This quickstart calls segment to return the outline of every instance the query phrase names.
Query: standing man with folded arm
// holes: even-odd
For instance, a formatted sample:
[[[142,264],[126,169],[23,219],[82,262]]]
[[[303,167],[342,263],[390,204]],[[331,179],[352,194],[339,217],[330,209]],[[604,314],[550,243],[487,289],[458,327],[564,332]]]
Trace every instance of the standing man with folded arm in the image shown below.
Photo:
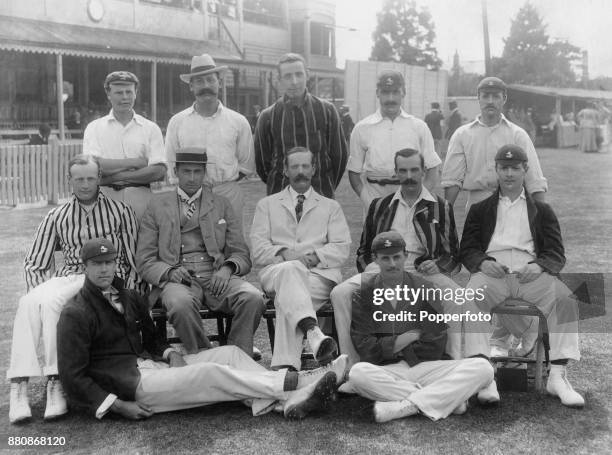
[[[251,128],[247,119],[241,114],[224,106],[218,98],[221,80],[227,70],[227,66],[217,66],[209,54],[192,57],[190,73],[180,75],[181,81],[188,84],[195,99],[193,105],[173,116],[169,122],[166,135],[166,155],[169,162],[174,161],[176,153],[183,148],[200,148],[206,151],[208,162],[205,183],[215,194],[223,196],[229,200],[236,215],[241,222],[244,202],[244,193],[238,182],[242,179],[255,173],[255,168]]]
[[[347,166],[350,184],[355,192],[360,198],[366,211],[373,200],[396,192],[400,184],[394,172],[394,156],[397,151],[408,148],[416,150],[424,157],[425,173],[424,186],[432,192],[437,185],[439,169],[441,161],[435,150],[433,137],[425,122],[405,112],[401,106],[406,93],[403,75],[397,71],[387,70],[378,75],[376,95],[381,105],[376,112],[357,123],[351,135],[349,161]]]
[[[166,161],[162,134],[160,129],[156,124],[136,113],[133,108],[136,99],[139,82],[135,75],[126,71],[116,71],[107,75],[103,86],[112,107],[108,115],[93,121],[85,129],[83,141],[83,152],[97,157],[102,171],[101,189],[107,197],[124,202],[131,206],[140,220],[151,197],[150,184],[164,179],[166,175]]]
[[[461,189],[468,192],[466,212],[471,205],[490,196],[497,189],[497,179],[495,171],[495,156],[500,147],[507,144],[519,145],[526,153],[530,164],[526,179],[526,190],[537,200],[543,201],[548,187],[542,172],[535,148],[528,134],[520,127],[508,120],[502,113],[503,107],[507,100],[507,85],[498,77],[486,77],[478,83],[477,92],[481,113],[475,120],[458,128],[451,138],[447,155],[443,168],[441,184],[445,192],[445,199],[453,205]]]

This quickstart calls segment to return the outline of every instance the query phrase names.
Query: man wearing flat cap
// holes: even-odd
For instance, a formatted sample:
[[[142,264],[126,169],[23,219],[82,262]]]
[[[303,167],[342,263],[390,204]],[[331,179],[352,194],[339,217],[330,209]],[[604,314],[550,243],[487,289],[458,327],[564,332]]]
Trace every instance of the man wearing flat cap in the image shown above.
[[[226,198],[215,194],[204,183],[207,167],[207,152],[201,148],[184,148],[176,153],[174,170],[178,178],[178,189],[155,196],[148,206],[140,226],[136,259],[137,268],[142,278],[152,285],[151,302],[161,297],[161,303],[167,311],[169,320],[188,352],[193,353],[210,346],[203,329],[198,309],[204,304],[211,310],[233,315],[232,325],[228,338],[228,343],[238,346],[249,355],[253,355],[253,335],[259,324],[264,307],[262,295],[253,285],[240,278],[249,273],[251,266],[249,251],[243,237],[242,224]]]
[[[258,119],[255,131],[255,155],[257,172],[262,181],[267,184],[267,196],[281,191],[290,183],[284,171],[286,152],[296,147],[306,147],[314,154],[315,173],[312,179],[312,186],[315,191],[328,198],[334,198],[335,191],[341,180],[345,170],[348,156],[346,143],[339,115],[333,104],[309,93],[307,85],[309,75],[304,58],[300,54],[290,53],[282,55],[277,63],[279,89],[283,96],[262,112]]]
[[[522,299],[537,306],[546,316],[549,331],[551,368],[546,388],[549,393],[558,397],[565,406],[580,407],[584,405],[584,399],[572,387],[567,378],[566,365],[569,359],[580,360],[577,303],[571,292],[557,277],[566,262],[559,223],[551,207],[547,204],[531,197],[525,186],[529,168],[528,155],[521,147],[513,144],[501,146],[495,156],[495,171],[497,175],[498,188],[492,196],[471,206],[467,216],[460,246],[460,260],[472,274],[466,288],[484,292],[484,299],[474,302],[484,311],[489,311],[500,304],[507,298]],[[516,337],[523,341],[516,355],[527,356],[534,348],[538,334],[538,323],[536,317],[514,315],[500,315],[500,324]],[[487,356],[490,350],[489,336],[479,338],[486,343],[476,353]]]
[[[224,66],[217,66],[209,54],[192,57],[190,73],[180,75],[181,80],[188,84],[195,99],[193,105],[173,116],[169,122],[166,135],[166,154],[169,161],[173,161],[176,153],[183,148],[197,147],[205,149],[208,157],[208,164],[204,183],[212,188],[213,193],[227,197],[238,219],[242,222],[244,194],[238,182],[244,177],[255,173],[255,169],[251,128],[247,119],[242,115],[224,106],[218,98],[220,82],[228,68]]]
[[[425,122],[405,112],[401,106],[406,93],[403,74],[393,70],[385,70],[379,74],[376,92],[380,105],[376,112],[357,123],[352,132],[350,142],[350,155],[347,167],[351,186],[362,202],[366,211],[373,200],[397,192],[400,183],[394,173],[394,153],[405,148],[417,150],[424,158],[426,173],[424,183],[427,188],[433,191],[438,181],[438,167],[441,161],[435,150],[433,137]]]
[[[445,354],[447,330],[445,323],[436,319],[441,302],[436,300],[436,293],[430,293],[431,283],[404,270],[404,262],[408,259],[405,240],[400,233],[391,231],[378,234],[372,241],[372,253],[380,271],[368,277],[353,295],[351,337],[362,361],[352,366],[345,388],[374,401],[373,417],[376,422],[381,423],[421,413],[433,420],[445,418],[452,413],[463,414],[467,411],[466,401],[474,394],[491,383],[493,376],[493,367],[483,358],[452,360]],[[422,289],[418,295],[407,298],[403,292],[392,292],[397,289]]]
[[[526,177],[526,189],[535,199],[544,200],[544,195],[547,190],[547,182],[543,175],[534,146],[528,134],[519,126],[509,121],[501,111],[507,99],[507,85],[498,77],[486,77],[478,83],[477,92],[481,113],[475,120],[458,128],[451,138],[442,173],[441,184],[444,188],[446,199],[453,205],[461,189],[468,192],[466,212],[470,205],[489,197],[497,189],[497,182],[494,157],[501,146],[508,144],[514,144],[522,148],[528,156],[530,165]]]
[[[166,174],[166,161],[161,130],[155,123],[136,113],[133,108],[136,99],[139,82],[137,77],[129,71],[116,71],[108,74],[104,82],[104,88],[108,99],[112,106],[109,114],[90,123],[85,129],[83,143],[83,153],[98,157],[102,173],[101,188],[106,196],[126,203],[131,206],[140,221],[151,195],[150,184],[164,179]]]
[[[181,355],[167,344],[166,340],[158,338],[145,301],[138,293],[123,288],[121,280],[114,276],[116,251],[113,244],[104,239],[95,239],[83,245],[82,254],[86,278],[83,286],[62,311],[58,324],[59,373],[72,408],[83,409],[100,420],[109,412],[133,420],[145,419],[157,413],[204,406],[219,402],[242,400],[252,408],[253,415],[261,415],[278,408],[288,418],[304,418],[310,411],[323,409],[329,404],[338,380],[345,376],[346,363],[340,358],[328,368],[311,371],[306,374],[283,370],[274,372],[268,371],[235,346],[222,346],[192,354]]]

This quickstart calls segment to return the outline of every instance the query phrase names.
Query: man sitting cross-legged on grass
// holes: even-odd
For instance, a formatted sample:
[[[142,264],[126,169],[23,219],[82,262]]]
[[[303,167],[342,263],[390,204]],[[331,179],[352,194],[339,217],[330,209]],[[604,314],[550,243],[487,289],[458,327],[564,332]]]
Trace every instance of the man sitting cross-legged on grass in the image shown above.
[[[486,359],[477,357],[459,360],[444,360],[449,358],[444,352],[446,341],[446,325],[435,318],[440,315],[432,307],[441,307],[430,283],[404,270],[404,263],[407,258],[403,237],[398,232],[390,231],[376,235],[372,243],[374,258],[380,268],[380,273],[364,278],[361,288],[353,293],[351,336],[361,360],[350,369],[347,386],[361,396],[375,401],[373,410],[375,422],[384,422],[416,414],[421,412],[433,420],[444,418],[452,413],[461,414],[465,412],[468,398],[491,383],[493,378],[493,368]],[[419,297],[409,293],[408,299],[403,289],[420,291]],[[403,290],[391,296],[388,291]]]
[[[528,194],[524,186],[529,167],[527,155],[521,147],[508,143],[500,148],[495,157],[495,166],[499,188],[493,195],[471,207],[467,216],[460,247],[461,261],[473,273],[466,288],[483,289],[485,298],[476,302],[482,311],[489,311],[510,297],[521,299],[536,305],[546,316],[550,337],[550,350],[551,368],[546,388],[549,393],[559,397],[563,405],[579,407],[584,405],[584,398],[573,389],[566,376],[566,365],[569,359],[579,360],[578,312],[577,301],[571,296],[571,292],[556,276],[566,264],[559,223],[551,207]],[[518,355],[528,355],[534,348],[538,334],[538,319],[532,316],[500,315],[500,321],[513,335],[523,340]],[[489,352],[489,337],[482,337],[486,344],[478,350],[484,354]]]
[[[276,407],[277,402],[284,402],[284,415],[289,418],[302,418],[309,412],[325,408],[334,392],[337,379],[345,377],[346,357],[341,357],[324,368],[303,373],[291,372],[286,370],[269,371],[251,359],[249,355],[236,346],[218,347],[183,356],[172,350],[166,342],[155,338],[155,331],[145,300],[136,292],[124,289],[121,280],[114,276],[116,251],[112,244],[104,239],[95,239],[84,245],[81,254],[86,277],[83,287],[62,311],[58,325],[59,373],[70,403],[76,407],[84,408],[100,419],[110,411],[131,419],[144,419],[155,413],[191,408],[226,401],[244,400],[251,406],[254,415],[260,415]]]

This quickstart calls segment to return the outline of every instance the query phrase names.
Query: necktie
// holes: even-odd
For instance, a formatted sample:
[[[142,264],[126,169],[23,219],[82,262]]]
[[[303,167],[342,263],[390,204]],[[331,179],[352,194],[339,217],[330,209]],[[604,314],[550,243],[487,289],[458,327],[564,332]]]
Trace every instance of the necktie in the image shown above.
[[[196,204],[202,192],[201,188],[193,195],[190,197],[179,188],[178,191],[178,195],[181,201],[187,206],[187,210],[184,213],[187,220],[189,220],[196,210]]]
[[[306,197],[302,194],[301,194],[297,196],[298,203],[297,201],[297,203],[295,209],[297,221],[299,222],[302,216],[303,210],[303,206],[305,198]]]

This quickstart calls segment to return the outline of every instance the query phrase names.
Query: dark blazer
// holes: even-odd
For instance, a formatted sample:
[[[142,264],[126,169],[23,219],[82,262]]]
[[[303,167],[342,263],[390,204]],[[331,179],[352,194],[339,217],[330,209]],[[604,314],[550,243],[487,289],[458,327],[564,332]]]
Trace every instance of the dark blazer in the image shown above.
[[[536,258],[533,262],[539,265],[550,274],[558,274],[566,263],[559,223],[552,209],[548,204],[532,199],[526,191],[526,198],[529,226],[534,243]],[[486,254],[487,249],[495,229],[499,195],[499,189],[492,196],[476,204],[472,205],[466,219],[460,246],[460,260],[472,273],[479,271],[480,264],[485,260],[496,260]]]
[[[435,260],[438,267],[442,273],[450,274],[457,267],[458,242],[452,205],[437,195],[431,194],[437,199],[436,203],[424,200],[420,200],[417,204],[413,220],[413,224],[418,237],[427,252],[415,260],[415,267],[426,260]],[[380,198],[374,199],[369,207],[361,237],[360,245],[357,251],[357,268],[361,273],[368,264],[372,262],[371,245],[374,238],[378,233],[390,231],[399,202],[398,200],[391,204],[394,194]]]
[[[441,307],[441,302],[431,301],[421,298],[413,302],[404,300],[398,302],[395,310],[389,301],[385,301],[380,305],[374,305],[374,288],[384,288],[380,274],[365,278],[360,288],[353,292],[352,301],[351,339],[362,361],[377,364],[393,363],[404,359],[411,367],[423,361],[450,359],[444,352],[447,338],[446,325],[442,322],[431,322],[426,319],[421,320],[420,315],[422,310],[430,314],[437,314],[432,306]],[[393,348],[398,335],[417,328],[422,331],[420,339],[412,343],[397,353],[393,353]],[[386,321],[376,321],[374,313],[379,311],[383,314],[400,314],[403,310],[415,314],[415,321],[390,322]],[[431,283],[404,271],[403,284],[415,289],[425,289],[432,288]]]
[[[58,363],[60,379],[71,405],[77,408],[85,409],[95,415],[96,411],[111,392],[123,400],[133,401],[140,376],[137,364],[137,357],[160,359],[164,352],[169,346],[166,342],[157,339],[153,323],[148,312],[148,306],[142,297],[135,291],[125,289],[120,279],[116,277],[112,285],[119,291],[119,296],[124,308],[123,315],[108,302],[99,289],[87,279],[83,287],[75,297],[68,302],[61,313],[57,328]]]
[[[448,118],[448,126],[445,135],[445,139],[449,140],[457,129],[462,125],[462,119],[461,114],[458,109],[454,109]]]

